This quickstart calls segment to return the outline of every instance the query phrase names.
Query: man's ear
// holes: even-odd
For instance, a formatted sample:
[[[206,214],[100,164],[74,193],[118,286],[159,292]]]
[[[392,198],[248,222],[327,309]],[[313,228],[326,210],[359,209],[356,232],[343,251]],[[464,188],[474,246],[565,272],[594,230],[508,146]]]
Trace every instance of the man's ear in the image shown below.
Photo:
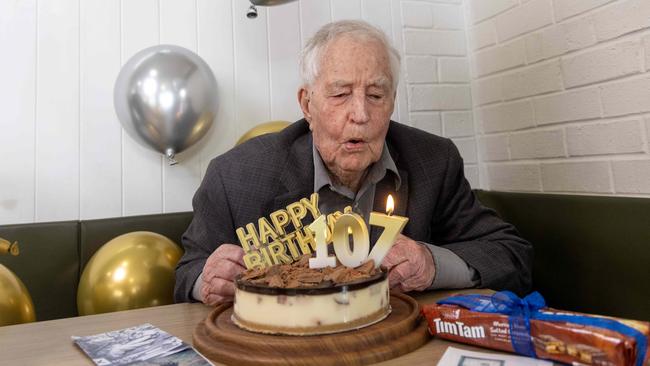
[[[297,95],[299,103],[305,119],[309,122],[311,122],[311,114],[309,110],[309,103],[310,97],[309,92],[305,87],[301,87],[298,92],[298,95]]]

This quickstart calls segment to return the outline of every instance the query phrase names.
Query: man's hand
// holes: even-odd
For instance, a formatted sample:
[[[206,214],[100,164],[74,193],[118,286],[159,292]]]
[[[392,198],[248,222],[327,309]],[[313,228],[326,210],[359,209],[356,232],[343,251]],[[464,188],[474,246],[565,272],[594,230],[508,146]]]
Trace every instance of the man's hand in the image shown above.
[[[389,276],[388,274],[390,289],[405,292],[416,290],[421,291],[430,286],[435,275],[435,267],[433,257],[429,249],[424,246],[401,234],[397,238],[394,244],[384,258],[382,265],[388,268]]]
[[[220,302],[232,300],[235,291],[234,282],[234,277],[246,269],[243,259],[244,251],[240,246],[231,244],[222,244],[209,256],[203,269],[202,277],[201,294],[202,300],[205,304],[214,305]]]

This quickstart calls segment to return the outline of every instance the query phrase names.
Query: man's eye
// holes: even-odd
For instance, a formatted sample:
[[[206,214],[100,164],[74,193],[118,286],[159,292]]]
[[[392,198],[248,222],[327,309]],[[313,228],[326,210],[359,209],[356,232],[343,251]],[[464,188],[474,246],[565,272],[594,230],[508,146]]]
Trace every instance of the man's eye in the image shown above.
[[[371,94],[369,97],[372,99],[379,100],[383,98],[383,95],[375,94]]]

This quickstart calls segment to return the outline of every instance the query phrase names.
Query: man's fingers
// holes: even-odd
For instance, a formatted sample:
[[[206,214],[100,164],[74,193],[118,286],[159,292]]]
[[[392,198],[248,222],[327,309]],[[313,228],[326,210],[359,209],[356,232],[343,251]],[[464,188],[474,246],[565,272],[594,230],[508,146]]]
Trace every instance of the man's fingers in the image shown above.
[[[389,269],[404,260],[404,258],[400,250],[396,250],[396,248],[392,247],[388,252],[384,258],[381,264]]]
[[[245,268],[236,263],[231,262],[226,260],[222,260],[205,267],[202,276],[202,281],[209,281],[213,278],[220,278],[225,280],[232,281],[234,277],[245,270]]]
[[[229,265],[220,266],[219,270],[215,273],[216,277],[226,280],[230,281],[234,280],[235,276],[243,272],[245,269],[237,264],[233,264],[230,261]]]
[[[220,278],[212,278],[211,280],[207,281],[202,284],[201,293],[204,302],[209,303],[205,300],[218,296],[224,298],[232,298],[235,292],[234,283]]]
[[[408,277],[407,273],[408,269],[408,262],[404,262],[393,267],[389,269],[388,277],[389,281],[389,286],[392,288],[400,284]]]
[[[245,264],[243,260],[244,252],[240,246],[226,243],[227,244],[222,244],[212,253],[208,259],[208,262],[212,261],[216,261],[220,259],[225,259],[238,264],[245,268]]]
[[[232,301],[232,297],[226,297],[219,295],[214,294],[210,294],[205,298],[204,303],[211,306],[214,306],[220,303],[231,301]]]

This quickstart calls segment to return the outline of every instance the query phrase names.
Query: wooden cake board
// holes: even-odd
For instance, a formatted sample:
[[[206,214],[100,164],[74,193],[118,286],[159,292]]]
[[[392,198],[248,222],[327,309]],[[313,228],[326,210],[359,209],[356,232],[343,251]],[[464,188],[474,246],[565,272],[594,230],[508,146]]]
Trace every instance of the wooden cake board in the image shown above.
[[[307,336],[270,335],[255,333],[240,329],[231,321],[232,303],[219,304],[206,319],[198,324],[193,333],[193,343],[197,350],[211,360],[231,365],[360,365],[387,360],[411,352],[427,342],[430,337],[427,328],[427,324],[420,315],[419,305],[413,298],[402,294],[393,294],[390,301],[392,309],[391,314],[382,321],[361,329],[332,334]]]

